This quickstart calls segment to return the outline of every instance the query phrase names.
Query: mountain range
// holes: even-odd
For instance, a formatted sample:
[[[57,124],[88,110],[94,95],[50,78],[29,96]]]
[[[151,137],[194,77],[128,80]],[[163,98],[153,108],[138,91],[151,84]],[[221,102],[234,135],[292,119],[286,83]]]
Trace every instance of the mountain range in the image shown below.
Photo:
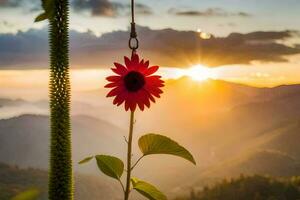
[[[268,174],[274,176],[289,176],[300,175],[300,149],[298,142],[300,131],[300,85],[289,85],[272,88],[259,88],[222,81],[212,80],[201,82],[195,82],[186,77],[181,79],[167,81],[165,92],[157,104],[153,104],[151,109],[141,113],[137,113],[137,120],[135,126],[135,141],[141,134],[154,131],[168,136],[174,139],[191,151],[197,162],[197,166],[195,167],[186,162],[174,157],[162,156],[152,156],[144,159],[144,165],[137,168],[136,174],[142,178],[154,183],[173,197],[194,185],[204,185],[212,180],[217,180],[221,178],[237,176],[241,174]],[[124,139],[127,133],[128,116],[118,108],[112,107],[110,100],[101,97],[102,91],[97,90],[78,94],[72,118],[73,144],[73,158],[76,171],[96,175],[100,175],[95,165],[79,166],[75,163],[84,157],[101,153],[112,154],[124,159],[126,146]],[[0,162],[27,167],[47,169],[48,164],[49,128],[49,116],[31,113],[0,120]],[[2,107],[23,105],[26,100],[11,101],[7,99],[0,101]],[[42,102],[31,102],[31,104],[47,110],[47,101]],[[91,104],[91,95],[95,98]],[[139,151],[136,145],[133,150]]]

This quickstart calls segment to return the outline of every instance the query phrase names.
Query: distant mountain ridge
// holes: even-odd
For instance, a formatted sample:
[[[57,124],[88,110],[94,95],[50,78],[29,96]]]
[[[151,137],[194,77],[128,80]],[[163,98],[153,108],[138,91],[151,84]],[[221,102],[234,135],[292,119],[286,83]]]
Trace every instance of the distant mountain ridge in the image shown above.
[[[50,131],[49,128],[49,117],[40,115],[22,115],[11,119],[0,120],[0,162],[15,164],[26,167],[34,167],[47,168],[48,164],[49,138]],[[73,148],[74,162],[77,162],[84,157],[90,154],[101,153],[107,152],[111,150],[117,153],[123,141],[121,129],[111,124],[89,116],[80,115],[80,116],[72,116],[73,143]],[[107,141],[111,141],[111,144],[107,145]]]
[[[0,189],[0,200],[11,200],[11,198],[20,193],[29,189],[36,188],[40,194],[38,200],[47,200],[47,190],[48,182],[47,184],[48,175],[47,171],[31,168],[20,168],[16,166],[11,166],[6,164],[0,163]],[[75,176],[75,199],[84,200],[84,199],[89,200],[107,199],[116,200],[121,200],[120,194],[118,191],[119,187],[116,185],[104,181],[100,178],[95,177],[76,173]]]
[[[157,183],[161,185],[164,190],[177,195],[182,183],[187,183],[181,187],[189,187],[195,183],[224,177],[237,176],[241,173],[250,174],[262,173],[277,176],[285,176],[300,175],[300,146],[298,142],[300,135],[300,85],[281,86],[272,88],[259,88],[222,81],[210,80],[202,82],[195,82],[186,77],[177,80],[168,80],[166,86],[164,95],[157,104],[153,104],[151,109],[142,113],[137,113],[137,121],[135,128],[135,137],[150,131],[164,134],[178,141],[192,152],[198,163],[197,168],[188,164],[166,156],[151,157],[144,160],[144,167],[137,168],[137,172],[151,181],[160,179]],[[101,153],[106,154],[112,154],[124,159],[124,150],[126,146],[123,136],[127,134],[126,124],[128,119],[127,113],[121,112],[122,108],[116,108],[111,105],[110,99],[101,96],[105,91],[98,91],[82,92],[82,99],[89,99],[92,95],[100,103],[91,105],[87,102],[77,103],[76,114],[72,117],[73,145],[74,165],[76,170],[87,172],[97,172],[94,164],[78,167],[77,162],[84,157]],[[49,119],[46,115],[26,115],[0,120],[0,162],[19,165],[24,168],[30,166],[44,169],[48,167]],[[44,101],[37,105],[45,107],[48,102]],[[125,121],[124,130],[120,128]],[[176,175],[177,180],[170,179]],[[161,164],[156,164],[157,158]],[[144,169],[147,173],[141,173]]]

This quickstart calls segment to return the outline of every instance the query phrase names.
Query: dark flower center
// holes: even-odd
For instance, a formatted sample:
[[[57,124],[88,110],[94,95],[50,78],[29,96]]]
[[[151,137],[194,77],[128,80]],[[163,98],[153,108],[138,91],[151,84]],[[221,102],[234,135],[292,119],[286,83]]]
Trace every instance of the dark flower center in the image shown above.
[[[131,71],[124,77],[124,81],[126,89],[131,92],[135,92],[139,90],[145,85],[145,81],[144,76],[140,73],[135,71]]]

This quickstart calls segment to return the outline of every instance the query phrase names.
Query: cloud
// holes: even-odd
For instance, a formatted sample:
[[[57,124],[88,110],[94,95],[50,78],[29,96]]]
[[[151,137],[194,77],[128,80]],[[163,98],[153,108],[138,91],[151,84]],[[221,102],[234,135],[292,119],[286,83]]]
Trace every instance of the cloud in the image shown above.
[[[0,7],[18,7],[20,4],[20,0],[0,0]]]
[[[284,31],[254,32],[245,34],[237,33],[233,33],[225,37],[212,37],[206,40],[199,37],[199,33],[192,31],[180,31],[171,29],[155,30],[145,27],[138,27],[137,30],[140,43],[140,47],[139,52],[146,58],[151,59],[152,63],[163,66],[182,67],[187,67],[192,64],[197,64],[202,63],[208,66],[214,67],[231,64],[248,64],[253,61],[272,62],[287,62],[286,56],[299,54],[300,50],[298,46],[293,47],[277,41],[289,39],[295,35],[293,31]],[[123,56],[131,54],[128,48],[128,39],[129,35],[128,31],[117,31],[104,34],[100,37],[95,36],[92,32],[81,33],[74,30],[70,32],[70,44],[71,54],[70,58],[72,67],[109,67],[114,60],[121,61]],[[46,29],[40,30],[32,29],[26,32],[19,32],[16,34],[0,34],[0,68],[25,67],[44,67],[48,66],[48,32]]]
[[[0,0],[0,9],[3,8],[17,9],[21,9],[25,11],[34,12],[43,10],[42,9],[41,4],[41,0]]]
[[[135,8],[137,13],[140,14],[149,15],[153,14],[153,13],[152,9],[148,6],[140,3],[136,3]]]
[[[293,31],[285,31],[275,32],[271,31],[267,32],[263,32],[259,31],[246,34],[237,33],[233,33],[226,37],[222,38],[214,38],[201,42],[203,46],[203,56],[204,62],[211,66],[214,66],[230,64],[248,64],[253,61],[272,62],[287,62],[286,56],[291,55],[299,54],[300,50],[286,45],[277,41],[291,38],[293,35]]]
[[[233,38],[236,39],[241,38],[246,41],[261,41],[259,42],[267,41],[271,41],[275,40],[286,39],[292,37],[293,34],[297,32],[293,31],[277,31],[279,32],[272,31],[268,32],[262,31],[258,31],[256,32],[249,33],[247,34],[233,33],[229,35],[229,38]]]
[[[90,11],[93,17],[94,16],[100,16],[113,17],[121,15],[123,13],[129,12],[129,8],[130,8],[129,4],[120,3],[118,2],[114,2],[107,0],[73,0],[72,3],[72,7],[77,11]],[[148,15],[153,13],[150,7],[146,5],[137,2],[136,7],[136,12],[140,14],[144,14]]]
[[[114,17],[122,15],[127,15],[130,11],[130,4],[111,1],[109,0],[70,0],[71,8],[78,12],[86,11],[91,13],[92,16],[97,16]],[[41,11],[42,9],[40,0],[0,0],[0,8],[19,8],[33,12]],[[136,9],[136,13],[145,15],[149,15],[153,13],[152,8],[147,5],[139,3],[135,4]]]
[[[45,65],[47,62],[48,40],[47,36],[48,32],[46,29],[40,30],[31,29],[25,32],[21,32],[21,31],[16,34],[7,33],[7,34],[4,33],[0,34],[0,61],[1,59],[0,66],[3,67],[27,67]]]
[[[14,25],[6,20],[0,20],[0,29],[2,27],[6,28],[10,28],[14,26]]]
[[[113,16],[117,15],[117,12],[120,7],[122,7],[122,4],[118,3],[113,3],[107,0],[74,0],[72,4],[72,5],[74,8],[74,9],[79,11],[82,10],[90,10],[92,15],[95,16]]]
[[[205,10],[201,11],[195,10],[183,10],[175,8],[170,8],[172,9],[169,9],[168,13],[179,16],[192,16],[211,17],[224,17],[235,16],[246,17],[250,17],[251,15],[251,14],[244,12],[229,12],[223,9],[219,8],[209,8]]]

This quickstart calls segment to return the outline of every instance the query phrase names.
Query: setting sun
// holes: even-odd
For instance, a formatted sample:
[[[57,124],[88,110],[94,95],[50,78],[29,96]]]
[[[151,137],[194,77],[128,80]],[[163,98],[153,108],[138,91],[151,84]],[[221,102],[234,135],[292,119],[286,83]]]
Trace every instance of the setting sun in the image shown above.
[[[193,79],[194,80],[201,81],[212,78],[215,78],[215,74],[213,73],[212,69],[211,69],[199,64],[200,65],[196,65],[186,70],[185,70],[183,75],[187,76]]]

